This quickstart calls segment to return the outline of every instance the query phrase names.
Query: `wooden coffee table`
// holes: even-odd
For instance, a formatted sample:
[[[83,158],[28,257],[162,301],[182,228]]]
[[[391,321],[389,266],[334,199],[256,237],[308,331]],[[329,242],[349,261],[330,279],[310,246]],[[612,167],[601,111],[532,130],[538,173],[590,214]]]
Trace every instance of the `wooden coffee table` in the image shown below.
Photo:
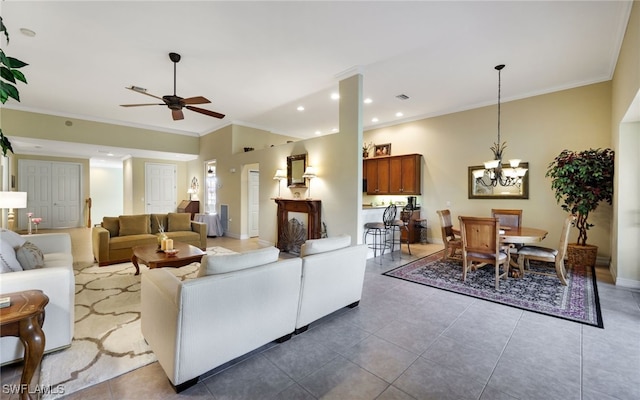
[[[15,336],[19,337],[25,349],[23,370],[20,383],[20,399],[31,399],[29,387],[30,382],[42,358],[45,345],[45,337],[42,327],[44,321],[45,307],[50,299],[40,290],[29,290],[18,292],[1,294],[0,297],[11,297],[11,306],[0,309],[0,336]]]
[[[139,262],[151,269],[161,267],[180,267],[188,265],[194,262],[200,262],[205,252],[194,246],[179,242],[174,242],[174,249],[178,250],[177,254],[170,256],[159,250],[157,245],[151,245],[137,246],[133,248],[133,254],[131,260],[136,269],[135,275],[139,275]]]

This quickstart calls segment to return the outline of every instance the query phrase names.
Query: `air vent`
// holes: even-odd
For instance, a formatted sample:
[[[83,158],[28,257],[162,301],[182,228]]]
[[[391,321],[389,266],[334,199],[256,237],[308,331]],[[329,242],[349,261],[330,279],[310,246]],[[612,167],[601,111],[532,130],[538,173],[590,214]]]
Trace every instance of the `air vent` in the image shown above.
[[[400,94],[395,97],[399,99],[400,100],[406,100],[410,98],[406,95],[404,94]]]

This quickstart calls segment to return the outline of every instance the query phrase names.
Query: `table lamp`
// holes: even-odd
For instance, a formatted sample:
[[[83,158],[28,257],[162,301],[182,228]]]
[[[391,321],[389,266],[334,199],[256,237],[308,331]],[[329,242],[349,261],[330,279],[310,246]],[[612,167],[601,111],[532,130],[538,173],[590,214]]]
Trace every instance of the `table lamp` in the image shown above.
[[[8,229],[13,231],[14,225],[14,216],[13,209],[21,209],[27,207],[27,192],[22,192],[2,191],[0,194],[0,208],[4,209],[8,209],[7,217],[7,221]]]
[[[278,198],[282,197],[281,196],[281,191],[280,193],[281,187],[281,181],[287,178],[286,172],[285,171],[281,169],[277,169],[273,179],[278,181]]]
[[[312,179],[317,177],[317,175],[314,167],[310,166],[307,166],[305,171],[302,177],[306,179],[309,179],[309,197],[307,198],[311,199],[311,181]]]

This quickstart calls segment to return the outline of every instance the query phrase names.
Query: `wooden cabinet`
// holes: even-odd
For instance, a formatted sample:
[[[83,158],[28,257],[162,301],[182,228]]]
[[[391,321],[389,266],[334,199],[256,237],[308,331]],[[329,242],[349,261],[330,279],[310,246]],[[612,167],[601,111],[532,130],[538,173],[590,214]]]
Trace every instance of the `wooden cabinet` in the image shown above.
[[[421,194],[421,160],[422,156],[419,154],[411,154],[407,155],[364,159],[363,174],[367,182],[366,193],[371,194],[414,195]]]
[[[389,163],[390,157],[386,157],[382,158],[373,158],[364,160],[363,173],[367,182],[366,192],[369,194],[389,194],[389,188],[390,172]]]
[[[187,200],[183,200],[177,208],[177,212],[180,213],[189,213],[191,214],[191,218],[193,221],[195,213],[199,213],[199,201]]]

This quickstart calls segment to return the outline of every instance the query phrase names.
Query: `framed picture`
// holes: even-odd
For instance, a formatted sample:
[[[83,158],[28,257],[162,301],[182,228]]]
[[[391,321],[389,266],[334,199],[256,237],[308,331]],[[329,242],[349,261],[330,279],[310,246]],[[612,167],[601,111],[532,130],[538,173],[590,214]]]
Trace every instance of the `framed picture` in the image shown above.
[[[392,144],[388,143],[387,144],[375,145],[374,150],[374,157],[386,156],[390,156],[391,154],[391,145]]]

